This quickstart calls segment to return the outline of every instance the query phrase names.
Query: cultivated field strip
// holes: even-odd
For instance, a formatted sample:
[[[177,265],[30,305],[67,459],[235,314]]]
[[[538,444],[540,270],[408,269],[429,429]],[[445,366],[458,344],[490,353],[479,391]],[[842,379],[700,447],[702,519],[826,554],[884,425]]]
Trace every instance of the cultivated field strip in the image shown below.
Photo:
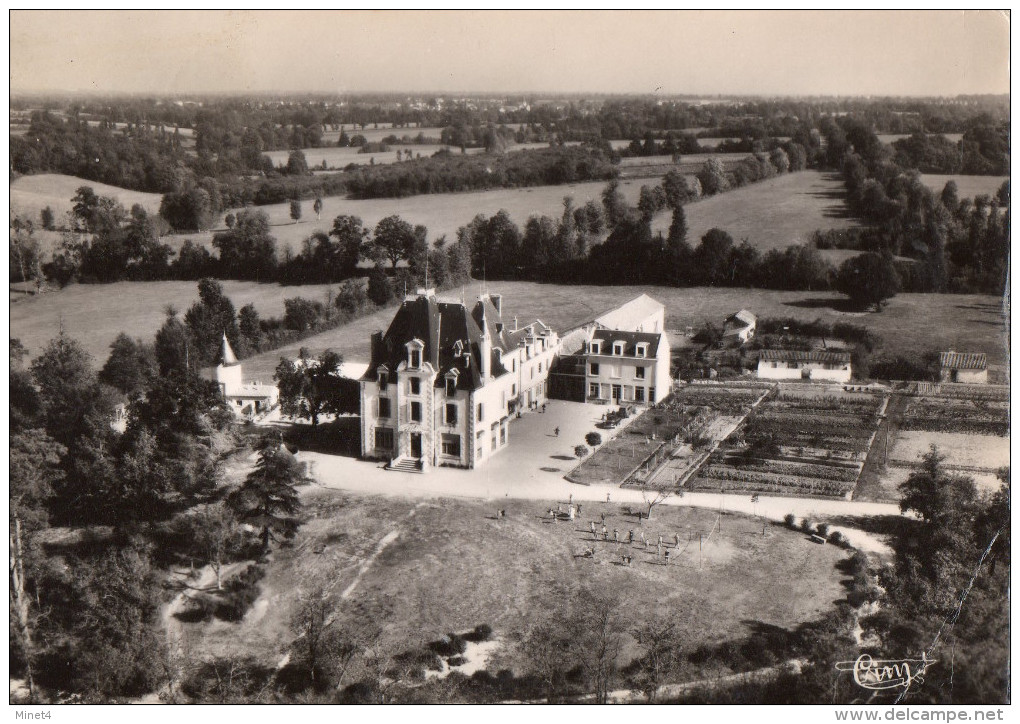
[[[817,392],[812,395],[809,387],[807,392],[791,393],[785,390],[774,398],[763,402],[712,456],[691,482],[692,489],[738,493],[784,495],[832,498],[847,498],[852,494],[879,422],[878,412],[882,402],[882,397],[868,395],[839,396]]]

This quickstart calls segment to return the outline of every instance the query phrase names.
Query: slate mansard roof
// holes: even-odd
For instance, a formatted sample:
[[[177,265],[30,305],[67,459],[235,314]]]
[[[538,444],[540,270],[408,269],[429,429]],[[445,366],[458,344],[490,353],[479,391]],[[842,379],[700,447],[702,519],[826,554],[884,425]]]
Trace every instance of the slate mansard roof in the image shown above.
[[[444,386],[447,373],[457,370],[457,389],[470,391],[482,388],[481,369],[482,323],[488,328],[491,346],[490,373],[495,378],[508,372],[500,362],[500,353],[505,353],[514,347],[494,305],[487,297],[479,301],[470,313],[464,304],[440,302],[433,296],[420,295],[412,300],[406,300],[397,311],[386,332],[380,339],[373,338],[371,360],[362,379],[375,380],[382,364],[392,373],[407,360],[407,343],[417,339],[423,343],[423,363],[427,362],[437,371],[436,386]]]

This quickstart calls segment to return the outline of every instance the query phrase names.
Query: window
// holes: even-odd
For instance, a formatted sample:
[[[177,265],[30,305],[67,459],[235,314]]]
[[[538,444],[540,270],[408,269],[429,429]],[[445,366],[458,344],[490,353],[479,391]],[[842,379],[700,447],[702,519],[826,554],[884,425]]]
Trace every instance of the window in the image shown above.
[[[492,423],[491,430],[491,448],[495,450],[498,446],[498,435],[499,423]]]
[[[375,427],[375,448],[378,450],[384,450],[390,452],[393,450],[393,445],[394,437],[392,428],[380,427]]]
[[[621,378],[621,365],[612,365],[610,368],[610,376],[613,378]]]
[[[447,377],[446,380],[446,395],[451,397],[455,395],[456,389],[457,377]]]
[[[451,403],[445,404],[445,420],[446,424],[453,425],[457,424],[457,406]]]
[[[441,446],[442,454],[456,457],[460,457],[461,445],[461,439],[459,435],[447,434],[443,434],[441,440]]]
[[[422,407],[420,402],[410,402],[410,417],[411,421],[416,422],[422,422]]]
[[[635,354],[637,357],[644,358],[647,356],[647,344],[641,343],[636,346]]]
[[[416,395],[420,394],[420,378],[415,377],[411,377],[409,380],[409,392]]]
[[[624,352],[624,348],[625,346],[623,342],[616,342],[613,346],[613,356],[623,356]]]
[[[542,371],[542,364],[543,363],[539,362],[538,367],[538,371],[541,375]]]
[[[500,444],[505,446],[507,439],[507,429],[506,424],[502,424],[500,428]]]
[[[378,416],[381,418],[387,418],[391,417],[391,400],[387,398],[379,398],[378,403]]]
[[[591,344],[591,353],[596,355],[601,354],[601,341],[593,341]]]
[[[478,422],[484,421],[484,408],[483,403],[478,403],[477,405],[476,418]]]
[[[387,389],[388,379],[388,372],[384,370],[380,370],[378,374],[378,383],[380,391],[384,391]]]
[[[600,368],[598,363],[590,363],[590,375],[598,375]]]
[[[479,446],[477,449],[476,454],[476,458],[480,460],[483,456],[483,447]]]
[[[615,383],[612,387],[612,400],[616,401],[620,400],[621,396],[621,386]]]
[[[598,383],[590,383],[589,388],[589,396],[593,398],[598,398],[600,393],[600,387]]]
[[[635,396],[634,398],[636,402],[645,402],[645,388],[641,387],[635,387]]]
[[[649,388],[649,392],[648,399],[649,402],[654,403],[655,401],[655,388],[653,387]]]
[[[639,366],[635,368],[635,377],[638,379],[645,379],[645,367]]]
[[[516,396],[517,394],[516,384],[512,384],[511,394],[512,396]]]
[[[412,349],[410,353],[410,366],[416,369],[421,366],[421,351],[416,349]]]
[[[512,371],[515,372],[516,372],[516,358],[512,358]]]

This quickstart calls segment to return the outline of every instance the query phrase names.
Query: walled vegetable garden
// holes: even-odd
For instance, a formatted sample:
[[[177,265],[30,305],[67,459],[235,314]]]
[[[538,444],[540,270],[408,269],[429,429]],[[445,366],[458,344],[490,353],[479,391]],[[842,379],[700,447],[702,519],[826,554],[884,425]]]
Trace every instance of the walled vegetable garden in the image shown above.
[[[789,394],[781,393],[774,398],[763,402],[713,455],[690,484],[693,489],[752,494],[756,493],[834,498],[848,497],[853,491],[879,422],[878,412],[882,404],[882,397],[869,395],[848,396]]]
[[[945,397],[920,397],[911,400],[904,412],[901,428],[909,431],[952,432],[1009,437],[1009,403],[1005,401],[964,399]]]

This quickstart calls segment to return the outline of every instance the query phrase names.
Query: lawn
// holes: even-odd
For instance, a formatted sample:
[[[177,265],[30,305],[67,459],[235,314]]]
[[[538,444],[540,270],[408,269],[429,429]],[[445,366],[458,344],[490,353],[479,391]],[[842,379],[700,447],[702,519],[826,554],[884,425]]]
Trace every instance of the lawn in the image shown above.
[[[151,341],[164,320],[166,305],[172,305],[182,314],[198,299],[197,282],[171,281],[167,282],[124,282],[102,285],[74,285],[33,297],[20,297],[10,305],[10,337],[19,338],[33,356],[39,353],[48,341],[57,335],[62,323],[69,335],[79,340],[93,356],[98,367],[104,363],[109,353],[109,346],[120,332]],[[252,282],[223,281],[224,290],[236,309],[253,302],[262,317],[283,316],[283,299],[298,296],[315,299],[322,298],[326,286],[282,287],[276,284],[259,284]]]
[[[416,504],[406,500],[358,496],[310,488],[303,495],[309,516],[291,546],[274,552],[259,598],[246,619],[238,624],[186,624],[192,657],[232,654],[254,655],[267,664],[278,663],[294,638],[288,627],[302,597],[323,586],[339,623],[360,627],[368,620],[383,629],[379,649],[392,656],[444,635],[488,623],[500,643],[487,664],[491,672],[506,668],[519,675],[528,671],[528,659],[521,642],[538,620],[584,586],[619,594],[627,625],[635,625],[669,608],[687,615],[688,652],[703,644],[739,639],[764,626],[792,627],[824,616],[845,593],[836,565],[847,554],[834,546],[817,546],[798,533],[768,524],[764,538],[760,520],[687,507],[657,507],[650,520],[639,522],[624,506],[586,503],[582,520],[553,522],[545,512],[552,506],[566,507],[566,501],[505,501],[506,520],[495,520],[493,504],[455,499]],[[669,567],[657,563],[655,548],[593,541],[587,528],[605,512],[607,530],[619,529],[623,540],[630,529],[655,541],[660,534],[671,543],[678,534],[682,545]],[[625,638],[624,658],[637,652],[632,640]],[[619,564],[624,550],[634,556],[631,568]],[[699,551],[699,535],[713,530],[717,530]],[[597,551],[594,559],[581,555],[592,544]],[[378,550],[369,566],[362,566]]]
[[[162,198],[160,194],[133,191],[72,176],[57,174],[38,174],[19,177],[10,183],[10,204],[12,211],[24,214],[38,224],[40,211],[46,206],[50,206],[56,214],[58,226],[62,224],[60,217],[71,210],[71,200],[80,186],[90,186],[97,195],[116,198],[128,211],[135,204],[141,204],[149,213],[158,213]]]
[[[912,463],[918,463],[922,455],[928,453],[931,445],[936,445],[942,453],[947,455],[947,462],[954,465],[985,468],[993,470],[1010,464],[1009,438],[992,435],[978,435],[963,433],[916,431],[908,431],[900,430],[896,436],[896,441],[890,451],[890,460]]]
[[[745,238],[759,250],[780,249],[807,241],[813,231],[820,229],[844,229],[858,226],[857,222],[849,217],[844,202],[845,191],[839,174],[813,171],[802,171],[781,176],[720,194],[685,206],[689,240],[695,244],[709,229],[717,227],[727,231],[738,244]],[[664,214],[657,217],[657,224],[669,224],[668,216]]]
[[[948,181],[954,180],[958,188],[958,195],[959,199],[971,198],[983,194],[994,197],[1004,181],[1009,180],[1008,176],[944,175],[930,174],[921,174],[921,181],[939,195]]]

